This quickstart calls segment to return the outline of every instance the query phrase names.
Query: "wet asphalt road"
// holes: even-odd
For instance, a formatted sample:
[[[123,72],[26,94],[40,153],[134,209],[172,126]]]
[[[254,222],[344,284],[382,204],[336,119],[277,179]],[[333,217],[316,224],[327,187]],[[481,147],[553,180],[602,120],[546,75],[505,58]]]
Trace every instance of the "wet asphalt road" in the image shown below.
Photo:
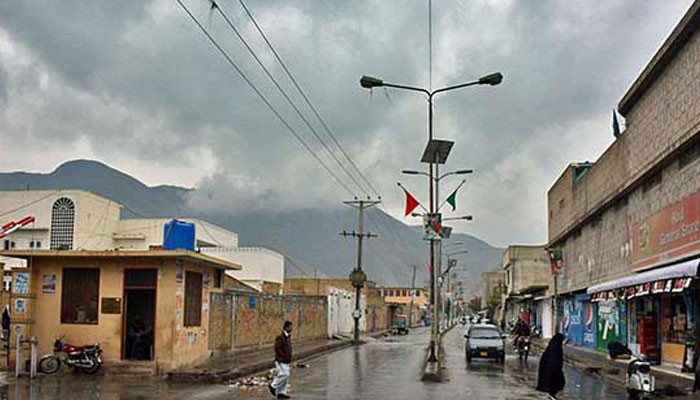
[[[420,373],[424,360],[429,331],[424,328],[413,331],[410,335],[371,341],[364,346],[349,348],[315,358],[307,363],[308,367],[293,369],[290,395],[299,399],[471,399],[545,399],[549,397],[534,390],[537,370],[537,356],[527,364],[520,363],[516,355],[508,355],[505,367],[492,361],[475,361],[468,366],[464,357],[463,329],[457,326],[445,338],[447,381],[442,383],[420,383]],[[98,399],[108,400],[172,399],[201,400],[236,399],[247,400],[271,398],[266,387],[235,388],[224,385],[173,385],[163,381],[143,380],[116,381],[79,375],[43,377],[31,385],[25,379],[0,392],[3,399]],[[559,399],[628,399],[624,388],[607,383],[595,376],[587,375],[566,367],[567,386]]]

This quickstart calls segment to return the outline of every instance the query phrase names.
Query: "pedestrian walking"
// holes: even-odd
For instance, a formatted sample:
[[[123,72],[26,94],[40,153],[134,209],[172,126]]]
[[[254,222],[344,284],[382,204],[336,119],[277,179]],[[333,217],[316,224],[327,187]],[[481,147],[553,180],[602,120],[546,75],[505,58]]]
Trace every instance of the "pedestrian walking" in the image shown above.
[[[562,333],[557,333],[550,341],[540,360],[538,374],[538,380],[536,390],[548,393],[554,398],[558,392],[562,390],[565,386],[565,379],[563,371],[563,345],[564,337]]]
[[[276,376],[272,383],[269,386],[269,390],[274,397],[280,399],[286,399],[291,398],[287,393],[292,357],[292,346],[291,342],[292,322],[284,321],[282,332],[277,337],[275,341],[275,354]]]

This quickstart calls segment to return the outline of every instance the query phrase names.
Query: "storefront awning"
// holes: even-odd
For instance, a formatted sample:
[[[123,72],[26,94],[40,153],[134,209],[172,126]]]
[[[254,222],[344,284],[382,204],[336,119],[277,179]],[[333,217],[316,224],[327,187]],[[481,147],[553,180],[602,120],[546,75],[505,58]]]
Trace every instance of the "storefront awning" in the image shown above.
[[[597,300],[601,297],[618,297],[627,298],[644,295],[651,293],[672,292],[678,292],[682,291],[689,286],[693,278],[697,277],[699,260],[694,259],[665,267],[644,272],[591,286],[587,289],[587,293],[593,295],[593,300]]]

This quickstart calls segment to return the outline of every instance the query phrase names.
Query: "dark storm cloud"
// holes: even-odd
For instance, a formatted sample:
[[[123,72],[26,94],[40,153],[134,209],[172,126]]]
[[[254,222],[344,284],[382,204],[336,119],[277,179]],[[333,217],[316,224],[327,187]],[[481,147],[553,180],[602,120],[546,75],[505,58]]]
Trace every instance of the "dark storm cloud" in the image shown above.
[[[319,207],[347,197],[212,49],[173,0],[117,2],[3,2],[0,6],[0,106],[5,92],[6,111],[0,117],[7,128],[3,134],[15,134],[60,146],[86,140],[99,158],[151,160],[164,167],[187,164],[194,170],[201,167],[198,157],[212,157],[217,168],[197,184],[203,189],[193,201],[205,208],[235,210],[253,202],[261,209],[274,209],[283,197],[286,207]],[[476,220],[459,228],[499,244],[545,241],[545,191],[569,161],[596,157],[612,139],[609,127],[610,111],[685,10],[690,0],[660,2],[612,1],[602,6],[594,2],[518,1],[481,1],[434,2],[434,83],[438,86],[462,82],[499,69],[506,77],[500,87],[480,87],[444,95],[436,100],[436,136],[455,139],[456,145],[446,168],[473,167],[478,172],[471,176],[459,202]],[[289,66],[338,137],[384,197],[388,209],[400,210],[403,198],[395,183],[402,168],[422,168],[418,160],[425,142],[425,101],[417,94],[375,90],[371,93],[359,88],[358,79],[362,74],[375,75],[392,82],[428,86],[426,3],[398,1],[279,1],[248,4]],[[280,111],[348,185],[352,185],[280,97],[206,0],[189,0],[188,4]],[[236,0],[219,2],[290,93],[294,91],[246,18]],[[399,178],[419,196],[425,196],[424,181]],[[17,49],[3,51],[3,39]],[[449,181],[445,193],[458,181]]]

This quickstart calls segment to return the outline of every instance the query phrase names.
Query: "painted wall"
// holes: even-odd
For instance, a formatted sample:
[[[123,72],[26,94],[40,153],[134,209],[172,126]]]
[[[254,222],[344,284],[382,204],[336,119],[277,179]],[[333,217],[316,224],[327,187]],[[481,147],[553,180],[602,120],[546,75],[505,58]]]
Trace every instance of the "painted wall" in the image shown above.
[[[327,299],[322,296],[277,295],[229,291],[232,295],[232,305],[235,318],[233,324],[233,350],[242,348],[265,347],[272,345],[276,337],[281,332],[282,324],[286,319],[293,323],[293,340],[299,342],[326,338],[328,330]],[[213,335],[218,335],[222,332],[212,332]]]
[[[563,331],[568,340],[573,344],[582,346],[584,337],[583,332],[584,328],[583,321],[583,303],[575,298],[573,297],[568,297],[562,302],[563,320]]]
[[[608,300],[597,302],[597,346],[599,350],[606,351],[608,344],[614,341],[626,343],[626,326],[625,322],[626,318],[625,305],[625,301]]]

